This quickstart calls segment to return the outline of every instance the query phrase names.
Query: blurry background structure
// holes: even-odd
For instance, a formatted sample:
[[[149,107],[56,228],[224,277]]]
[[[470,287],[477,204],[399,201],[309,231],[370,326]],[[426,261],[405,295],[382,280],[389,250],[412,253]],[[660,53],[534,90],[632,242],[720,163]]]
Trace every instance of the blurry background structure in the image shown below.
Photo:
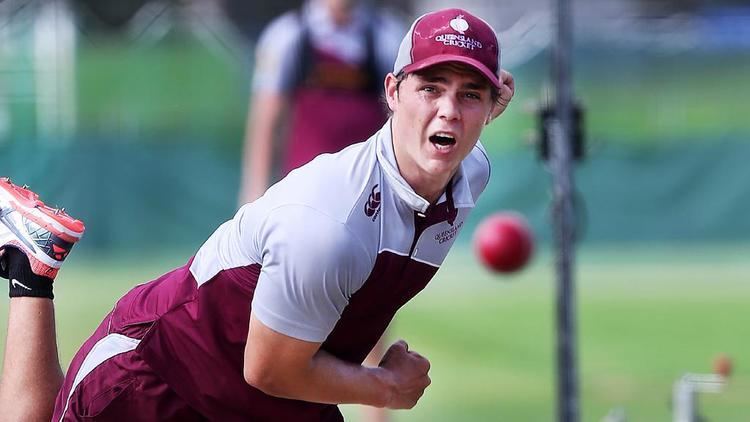
[[[741,0],[576,0],[575,10],[575,91],[586,111],[587,156],[576,171],[579,194],[581,306],[581,377],[584,420],[599,420],[612,407],[620,407],[635,420],[668,420],[671,382],[684,371],[708,370],[711,353],[726,352],[738,357],[736,381],[726,394],[706,399],[708,420],[736,421],[750,419],[750,373],[740,358],[750,359],[750,314],[745,303],[750,295],[750,165],[750,78],[750,5]],[[57,290],[64,362],[122,291],[181,262],[235,209],[254,43],[261,28],[274,16],[299,5],[299,1],[250,2],[238,0],[0,0],[0,173],[27,184],[87,223],[87,232]],[[553,416],[551,262],[543,253],[532,268],[512,284],[493,284],[468,256],[471,232],[481,218],[499,209],[515,209],[527,215],[543,245],[549,240],[549,177],[533,143],[539,128],[534,110],[548,98],[552,6],[548,0],[414,0],[407,2],[393,0],[385,2],[408,21],[422,12],[444,6],[461,6],[487,18],[500,32],[504,65],[516,76],[517,94],[509,110],[488,129],[483,140],[494,162],[492,180],[462,236],[463,247],[421,297],[397,324],[404,336],[423,341],[438,376],[421,406],[398,417],[405,420],[481,420],[550,420]],[[453,308],[465,324],[454,323],[437,311],[443,305]],[[455,372],[439,373],[441,358],[455,366]],[[467,339],[466,324],[477,330]],[[455,353],[463,354],[467,362],[456,362]],[[85,307],[74,301],[91,296]]]
[[[233,210],[241,143],[254,42],[259,30],[273,15],[300,5],[292,0],[258,4],[238,1],[55,1],[6,0],[0,4],[0,162],[4,174],[11,174],[45,193],[52,191],[89,223],[90,233],[82,247],[98,251],[140,243],[157,229],[162,237],[147,243],[159,248],[198,242]],[[744,115],[750,90],[750,9],[735,1],[575,1],[576,90],[585,109],[590,159],[580,168],[581,216],[588,242],[742,240],[750,237],[750,220],[743,217],[750,206],[750,187],[744,184],[750,122]],[[538,128],[533,109],[549,95],[548,51],[551,37],[551,9],[546,1],[502,1],[465,0],[461,5],[488,17],[501,32],[504,66],[514,72],[520,85],[513,108],[488,131],[485,142],[496,160],[495,181],[478,214],[485,214],[499,206],[524,211],[547,238],[547,177],[529,142]],[[415,0],[411,3],[392,2],[406,18],[451,2]],[[122,224],[134,224],[123,235]]]

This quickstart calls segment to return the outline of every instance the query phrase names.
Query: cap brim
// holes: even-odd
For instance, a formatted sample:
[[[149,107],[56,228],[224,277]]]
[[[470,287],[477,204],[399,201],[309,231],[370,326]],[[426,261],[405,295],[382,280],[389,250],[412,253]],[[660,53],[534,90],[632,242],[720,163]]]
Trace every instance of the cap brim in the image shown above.
[[[502,86],[497,75],[479,61],[468,57],[449,54],[445,54],[441,55],[436,55],[420,61],[405,66],[402,70],[407,73],[410,73],[424,69],[434,65],[450,62],[456,62],[468,65],[480,72],[486,78],[498,89]]]

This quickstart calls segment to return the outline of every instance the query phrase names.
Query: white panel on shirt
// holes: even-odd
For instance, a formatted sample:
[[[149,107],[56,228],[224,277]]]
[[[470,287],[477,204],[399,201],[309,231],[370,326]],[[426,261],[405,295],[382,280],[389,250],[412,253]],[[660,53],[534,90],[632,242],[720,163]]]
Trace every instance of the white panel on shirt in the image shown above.
[[[222,224],[206,241],[198,251],[191,265],[190,270],[199,286],[209,281],[217,274],[223,270],[250,265],[257,262],[257,256],[252,256],[252,250],[243,246],[239,223],[247,209],[243,207],[237,213],[234,218]]]
[[[322,342],[333,329],[354,291],[368,275],[373,265],[371,257],[364,245],[346,225],[316,210],[304,205],[285,205],[271,211],[267,220],[263,223],[259,234],[261,243],[263,264],[253,300],[253,314],[269,328],[292,337],[308,341]]]
[[[253,313],[263,324],[278,332],[301,340],[323,342],[339,319],[351,296],[360,288],[371,272],[377,252],[380,222],[365,215],[363,206],[371,191],[368,187],[379,180],[374,151],[371,142],[352,145],[338,154],[323,154],[307,165],[293,171],[258,200],[243,207],[240,228],[244,246],[262,267],[253,301]]]

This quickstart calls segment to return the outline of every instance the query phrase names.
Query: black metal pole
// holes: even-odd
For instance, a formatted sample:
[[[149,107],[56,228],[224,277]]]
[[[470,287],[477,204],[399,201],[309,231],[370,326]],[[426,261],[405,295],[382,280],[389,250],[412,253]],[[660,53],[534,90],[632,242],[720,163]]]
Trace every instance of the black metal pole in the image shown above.
[[[556,0],[556,41],[553,48],[553,78],[555,90],[555,118],[551,120],[550,135],[550,162],[553,174],[554,212],[553,220],[555,234],[557,286],[557,323],[558,409],[558,420],[562,422],[577,422],[579,418],[576,345],[576,322],[575,287],[573,278],[575,222],[573,204],[572,113],[572,92],[571,69],[572,41],[572,20],[569,0]]]

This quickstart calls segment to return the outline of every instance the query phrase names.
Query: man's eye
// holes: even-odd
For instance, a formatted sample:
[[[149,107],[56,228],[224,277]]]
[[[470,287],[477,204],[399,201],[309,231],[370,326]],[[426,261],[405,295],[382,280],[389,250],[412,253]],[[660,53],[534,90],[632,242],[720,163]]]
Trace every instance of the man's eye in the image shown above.
[[[477,100],[481,99],[481,95],[478,94],[473,92],[470,92],[465,94],[466,97],[473,100]]]
[[[436,87],[430,85],[422,87],[422,90],[426,92],[436,92]]]

